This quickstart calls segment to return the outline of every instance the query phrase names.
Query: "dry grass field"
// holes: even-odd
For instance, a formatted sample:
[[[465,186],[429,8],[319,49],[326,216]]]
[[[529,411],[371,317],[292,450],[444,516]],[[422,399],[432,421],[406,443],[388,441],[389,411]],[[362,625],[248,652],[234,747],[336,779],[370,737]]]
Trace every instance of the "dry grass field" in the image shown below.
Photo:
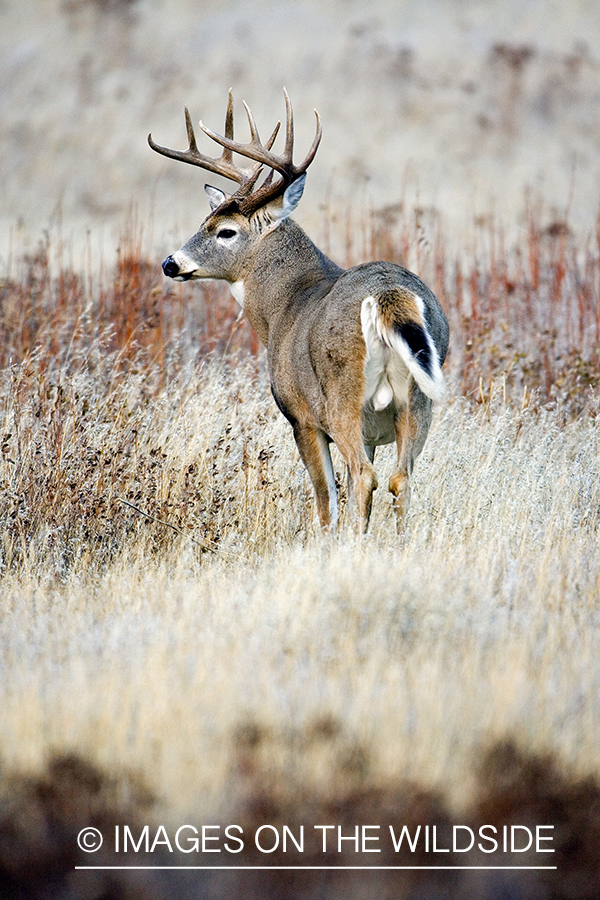
[[[225,288],[167,285],[134,228],[124,237],[115,270],[72,272],[58,238],[11,262],[0,286],[0,597],[0,895],[4,897],[553,897],[594,898],[600,892],[600,629],[600,429],[600,266],[598,236],[575,244],[567,221],[546,218],[542,205],[527,201],[522,243],[512,251],[492,221],[480,220],[460,261],[449,257],[439,216],[400,208],[347,225],[346,261],[372,256],[407,263],[437,291],[451,321],[452,341],[447,367],[452,397],[437,409],[430,437],[416,468],[405,536],[396,536],[389,495],[377,491],[369,536],[359,542],[345,531],[323,542],[318,532],[310,485],[287,426],[270,397],[264,357]],[[389,822],[554,823],[557,873],[478,873],[298,874],[209,873],[138,873],[140,877],[73,872],[91,858],[76,851],[75,836],[83,825],[217,823],[364,823]],[[390,452],[380,450],[375,465],[384,477],[393,465]],[[334,458],[344,509],[345,475],[338,455]],[[459,866],[466,858],[454,853],[441,861]],[[286,862],[281,852],[265,862]]]

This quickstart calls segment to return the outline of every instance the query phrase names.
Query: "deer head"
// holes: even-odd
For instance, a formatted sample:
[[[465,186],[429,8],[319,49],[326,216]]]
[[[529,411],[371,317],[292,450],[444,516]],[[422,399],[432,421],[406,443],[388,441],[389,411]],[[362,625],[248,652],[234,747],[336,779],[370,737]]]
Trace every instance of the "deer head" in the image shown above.
[[[159,145],[148,135],[149,146],[155,151],[170,158],[194,165],[237,182],[239,186],[231,196],[213,186],[204,185],[211,211],[196,234],[178,251],[163,262],[164,274],[176,280],[207,278],[225,279],[231,283],[238,282],[251,257],[257,238],[276,227],[292,213],[302,196],[307,169],[314,158],[322,136],[321,122],[316,109],[317,129],[311,148],[301,166],[294,166],[293,159],[294,128],[292,105],[284,88],[286,111],[286,133],[284,150],[281,155],[273,153],[272,148],[280,128],[279,122],[265,144],[261,142],[255,120],[248,106],[244,102],[252,139],[246,143],[234,140],[233,111],[233,97],[230,89],[225,124],[225,135],[220,135],[199,122],[201,130],[224,149],[218,159],[207,156],[199,152],[189,112],[184,109],[189,147],[184,151],[173,150]],[[233,152],[252,161],[251,167],[243,168],[233,162]],[[264,169],[268,169],[268,175],[260,182]]]

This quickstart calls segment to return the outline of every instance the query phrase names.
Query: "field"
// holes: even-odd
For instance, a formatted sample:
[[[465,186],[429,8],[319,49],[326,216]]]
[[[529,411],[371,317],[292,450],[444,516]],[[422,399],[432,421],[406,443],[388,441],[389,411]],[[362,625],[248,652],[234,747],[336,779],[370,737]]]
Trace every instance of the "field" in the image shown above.
[[[10,261],[0,286],[0,516],[0,670],[0,896],[13,897],[532,897],[594,898],[600,891],[600,740],[599,537],[600,233],[576,241],[566,218],[549,218],[541,202],[526,198],[519,245],[507,248],[502,230],[490,217],[474,223],[471,243],[457,259],[447,250],[442,219],[433,211],[399,207],[346,222],[346,262],[382,257],[409,265],[430,283],[446,308],[453,336],[446,371],[451,389],[415,471],[406,533],[396,536],[389,494],[377,491],[369,535],[358,542],[345,526],[345,471],[335,456],[343,513],[341,534],[323,541],[318,532],[311,488],[286,423],[270,398],[264,356],[225,287],[166,285],[136,226],[128,225],[114,269],[73,271],[59,235]],[[90,863],[74,842],[82,826],[211,824],[237,822],[248,832],[263,824],[361,823],[555,824],[556,872],[348,873],[194,873],[73,873],[73,865]],[[263,858],[247,849],[242,862],[285,863],[282,852]],[[380,450],[375,465],[384,476],[392,469],[391,451]],[[465,854],[421,859],[421,863],[465,864]],[[408,855],[382,856],[380,862],[409,864]],[[506,865],[533,859],[513,852]]]

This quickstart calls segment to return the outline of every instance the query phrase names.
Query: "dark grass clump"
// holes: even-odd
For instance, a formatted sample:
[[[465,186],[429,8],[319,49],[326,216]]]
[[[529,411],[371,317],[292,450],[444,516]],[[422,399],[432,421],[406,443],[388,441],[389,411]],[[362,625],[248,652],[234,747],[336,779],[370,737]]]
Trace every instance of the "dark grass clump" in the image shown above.
[[[85,854],[78,848],[77,835],[85,827],[95,827],[105,834],[113,833],[115,825],[131,821],[134,825],[143,819],[153,802],[151,795],[135,778],[118,783],[78,756],[68,755],[52,759],[45,774],[37,778],[24,776],[4,777],[0,783],[0,896],[5,900],[40,900],[64,898],[102,898],[106,900],[145,900],[161,896],[144,885],[144,879],[115,875],[109,871],[77,871],[75,866],[92,864],[100,866],[114,864],[114,854],[108,855],[104,847],[93,854]]]
[[[503,825],[518,822],[548,822],[555,826],[555,852],[553,862],[558,868],[555,873],[534,879],[544,885],[542,896],[591,900],[600,896],[600,787],[594,778],[569,778],[561,770],[557,762],[551,755],[539,756],[523,752],[512,741],[497,744],[485,757],[479,772],[480,792],[473,811],[474,820],[479,822],[490,821]]]
[[[133,779],[113,779],[79,758],[68,755],[52,761],[43,777],[6,777],[0,787],[0,897],[12,900],[83,900],[90,897],[108,900],[162,900],[166,898],[233,898],[272,900],[338,900],[393,900],[508,900],[595,900],[600,894],[600,787],[593,778],[569,777],[551,755],[539,756],[520,749],[511,741],[500,743],[484,754],[478,769],[475,796],[468,810],[454,813],[442,794],[411,783],[376,784],[370,770],[368,751],[345,737],[338,723],[322,720],[293,742],[309,754],[327,749],[336,765],[321,795],[316,795],[292,779],[284,784],[269,756],[280,741],[256,725],[242,727],[235,738],[232,776],[240,790],[238,806],[230,815],[246,836],[245,850],[235,855],[192,854],[128,852],[117,861],[128,866],[151,865],[150,871],[75,871],[77,865],[114,865],[117,858],[111,847],[86,855],[77,848],[78,830],[91,824],[110,837],[116,825],[128,824],[133,835],[140,835],[145,822],[155,834],[160,817],[150,794]],[[320,839],[307,841],[301,856],[289,840],[286,852],[258,853],[251,838],[262,825],[275,826],[281,834],[285,824],[298,839],[302,824],[308,833],[314,824],[334,824],[350,837],[358,824],[380,825],[382,835],[391,824],[397,831],[405,824],[414,836],[417,826],[436,826],[440,848],[449,845],[452,824],[460,822],[476,831],[482,826],[554,824],[554,854],[517,853],[495,854],[493,861],[480,852],[426,852],[422,840],[413,853],[405,842],[397,853],[390,842],[380,841],[381,854],[355,852],[349,840],[340,854],[332,837],[324,853]],[[319,871],[270,869],[215,871],[158,870],[159,865],[320,866]],[[554,864],[556,870],[464,870],[463,865],[528,866]],[[421,869],[368,871],[335,869],[339,865],[374,866],[415,866]],[[263,833],[264,846],[273,841],[273,831]],[[450,867],[442,872],[433,866]]]
[[[600,787],[595,779],[570,777],[551,754],[540,756],[521,749],[511,740],[499,743],[483,754],[478,768],[474,798],[466,811],[454,813],[443,794],[411,783],[373,784],[368,749],[344,739],[340,725],[320,722],[305,738],[302,753],[313,753],[318,745],[329,744],[336,765],[324,797],[316,797],[304,791],[300,783],[286,788],[270,769],[265,744],[277,744],[272,735],[255,727],[241,730],[237,744],[237,766],[246,781],[245,811],[239,819],[246,833],[253,834],[265,823],[275,824],[281,833],[285,823],[297,837],[303,823],[308,834],[313,823],[340,825],[345,836],[352,836],[358,824],[380,825],[382,838],[392,825],[397,835],[404,824],[414,837],[417,826],[436,826],[439,848],[452,847],[452,824],[468,825],[477,835],[480,827],[493,824],[501,836],[503,827],[545,825],[554,825],[552,844],[555,853],[516,852],[484,854],[475,847],[471,852],[426,852],[421,840],[414,853],[404,841],[397,853],[391,841],[380,840],[381,853],[355,853],[352,841],[345,841],[340,854],[334,837],[328,836],[327,852],[323,852],[321,834],[308,845],[300,858],[289,841],[285,854],[280,847],[267,857],[250,846],[246,861],[256,865],[284,865],[300,861],[307,866],[424,866],[420,870],[354,871],[290,871],[256,872],[251,879],[245,879],[245,897],[287,898],[395,898],[401,900],[432,898],[493,900],[543,898],[558,900],[592,900],[600,895]],[[459,866],[557,866],[556,870],[463,870]],[[433,866],[451,866],[454,870],[436,871]],[[266,833],[264,839],[266,846],[274,837]]]

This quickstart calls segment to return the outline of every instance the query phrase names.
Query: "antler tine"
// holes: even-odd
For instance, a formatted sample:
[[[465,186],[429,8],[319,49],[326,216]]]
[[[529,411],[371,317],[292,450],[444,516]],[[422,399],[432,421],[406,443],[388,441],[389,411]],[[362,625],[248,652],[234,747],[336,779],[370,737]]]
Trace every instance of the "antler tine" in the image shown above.
[[[225,124],[225,136],[233,140],[234,132],[234,118],[233,95],[232,88],[229,89],[228,102]]]
[[[198,154],[198,150],[193,126],[187,105],[184,110],[186,126],[186,130],[189,144],[188,153]]]
[[[260,140],[255,120],[253,115],[247,103],[243,100],[243,104],[246,111],[250,129],[251,135],[251,143],[258,147],[262,147]],[[280,124],[278,123],[278,129]]]
[[[293,149],[294,135],[293,112],[291,102],[289,96],[285,87],[283,87],[286,107],[286,138],[283,156],[286,162],[291,166],[293,166]]]
[[[225,123],[225,134],[228,138],[233,139],[234,133],[234,118],[233,95],[232,89],[230,87],[229,92]],[[232,151],[224,147],[221,158],[226,160],[230,163],[232,163]]]
[[[270,150],[271,149],[279,132],[281,124],[280,122],[277,122],[275,127],[271,135],[265,145],[265,149]]]
[[[300,174],[306,171],[306,170],[312,162],[318,149],[322,136],[322,123],[318,112],[315,108],[314,111],[317,122],[316,134],[310,149],[303,163],[298,167],[298,171]]]

